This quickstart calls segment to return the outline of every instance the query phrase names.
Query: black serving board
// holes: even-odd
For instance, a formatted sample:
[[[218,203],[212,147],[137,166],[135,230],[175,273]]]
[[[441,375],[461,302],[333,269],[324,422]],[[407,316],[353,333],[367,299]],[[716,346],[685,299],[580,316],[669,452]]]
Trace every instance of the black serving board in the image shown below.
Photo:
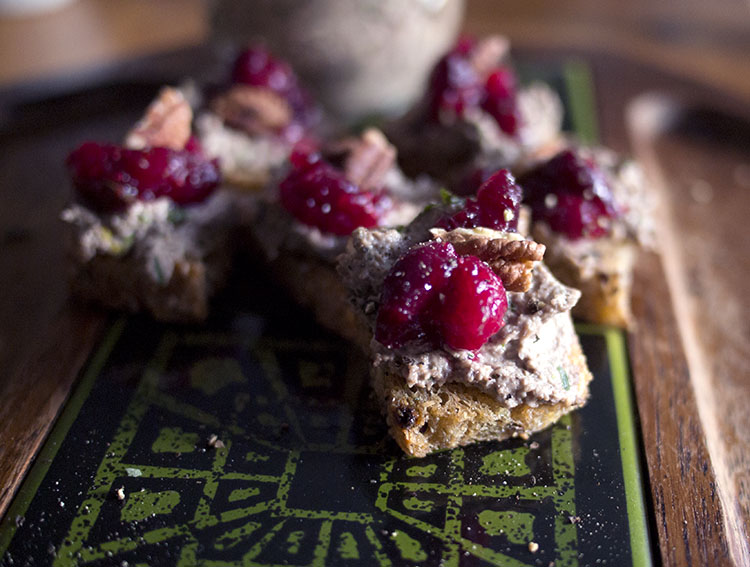
[[[405,457],[387,434],[384,421],[373,405],[367,383],[367,361],[354,347],[327,333],[265,278],[262,268],[248,261],[237,273],[208,324],[194,327],[162,325],[140,317],[114,318],[104,339],[82,373],[79,383],[0,527],[0,565],[195,565],[218,566],[241,565],[651,565],[651,552],[624,334],[617,329],[579,325],[582,344],[594,376],[590,404],[533,438],[478,444],[417,459]],[[590,141],[596,136],[585,66],[573,64],[560,68],[523,68],[524,77],[541,77],[557,87],[566,102],[568,127]]]

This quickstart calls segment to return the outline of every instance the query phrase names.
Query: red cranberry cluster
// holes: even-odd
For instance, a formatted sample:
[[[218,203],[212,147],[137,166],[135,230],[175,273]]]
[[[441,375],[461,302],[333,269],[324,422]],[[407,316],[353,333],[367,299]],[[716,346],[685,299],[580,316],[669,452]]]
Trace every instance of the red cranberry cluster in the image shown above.
[[[462,117],[468,109],[481,108],[493,117],[502,131],[511,136],[516,136],[520,123],[520,115],[517,103],[517,81],[513,70],[505,66],[497,66],[484,76],[480,75],[472,65],[471,57],[476,45],[472,39],[464,38],[437,63],[430,77],[428,93],[428,106],[431,119],[438,120],[444,117]]]
[[[191,138],[184,150],[175,150],[163,147],[154,147],[141,150],[129,149],[111,144],[92,142],[86,142],[68,156],[66,163],[75,188],[83,200],[100,212],[114,212],[123,210],[136,200],[149,201],[161,197],[168,197],[176,203],[183,205],[204,201],[222,181],[217,160],[210,160],[205,157],[195,139]]]
[[[584,237],[599,237],[608,234],[611,220],[619,216],[620,212],[614,200],[611,190],[603,173],[592,160],[583,157],[573,150],[567,149],[522,176],[519,180],[524,189],[527,202],[531,205],[533,219],[546,221],[552,230],[563,234],[572,239]]]
[[[267,88],[287,101],[293,112],[294,119],[290,127],[296,131],[302,130],[308,126],[312,118],[312,105],[309,95],[300,85],[294,72],[289,64],[271,55],[268,50],[260,46],[253,46],[240,53],[235,60],[232,67],[231,78],[233,83],[257,87]]]
[[[486,263],[473,256],[458,256],[450,243],[433,241],[413,248],[398,260],[385,279],[376,324],[375,338],[389,348],[398,348],[413,342],[420,341],[437,348],[477,350],[504,325],[503,317],[507,307],[507,299],[502,282]]]
[[[464,207],[457,212],[440,220],[435,226],[446,229],[484,227],[496,230],[513,232],[517,231],[520,204],[522,199],[522,190],[508,170],[501,169],[489,177],[479,188],[475,197],[470,197],[466,199]]]
[[[297,145],[290,158],[291,169],[288,175],[280,184],[280,197],[282,205],[300,222],[317,228],[324,232],[342,236],[348,235],[358,227],[371,228],[378,225],[382,217],[392,206],[392,201],[385,191],[367,191],[350,182],[342,171],[322,159],[318,153]]]

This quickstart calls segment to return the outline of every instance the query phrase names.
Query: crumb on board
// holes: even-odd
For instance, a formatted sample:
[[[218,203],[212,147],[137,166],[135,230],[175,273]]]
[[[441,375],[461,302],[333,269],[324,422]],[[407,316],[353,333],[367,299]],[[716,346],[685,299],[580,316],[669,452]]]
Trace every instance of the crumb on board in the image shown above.
[[[125,493],[124,486],[120,486],[115,492],[116,496],[119,501],[123,501],[125,498]]]
[[[537,552],[539,548],[539,544],[533,541],[532,541],[528,543],[528,548],[531,553],[535,553]]]
[[[216,449],[225,448],[225,444],[220,440],[216,434],[211,434],[208,439],[207,442],[208,446]]]

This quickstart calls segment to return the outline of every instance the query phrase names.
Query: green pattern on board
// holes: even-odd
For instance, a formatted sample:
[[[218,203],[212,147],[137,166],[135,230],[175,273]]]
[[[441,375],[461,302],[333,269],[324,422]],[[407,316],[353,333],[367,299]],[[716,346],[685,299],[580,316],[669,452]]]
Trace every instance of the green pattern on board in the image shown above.
[[[168,514],[180,503],[180,494],[173,490],[153,493],[145,490],[128,496],[120,515],[121,521],[126,522],[137,522],[145,519],[152,515],[161,514]]]
[[[483,464],[480,470],[483,474],[492,475],[500,475],[523,476],[531,473],[528,466],[525,462],[525,458],[529,451],[525,448],[517,448],[493,452],[483,457]]]
[[[455,566],[467,554],[490,564],[518,566],[534,564],[527,544],[540,538],[538,526],[548,526],[544,557],[559,567],[578,565],[576,526],[565,520],[575,514],[574,467],[568,418],[553,427],[539,451],[519,443],[500,451],[495,443],[439,453],[422,460],[388,456],[379,416],[363,403],[366,382],[351,378],[343,395],[353,406],[339,400],[335,405],[303,402],[301,393],[337,387],[320,377],[339,373],[352,374],[335,344],[295,344],[267,339],[250,346],[231,336],[218,339],[165,333],[142,377],[53,563],[57,567],[74,567],[136,551],[143,546],[166,543],[179,557],[179,565],[198,563],[215,566],[291,564],[306,565],[373,563],[380,565],[423,564],[429,561]],[[546,459],[551,482],[529,483],[529,460]],[[185,372],[191,377],[190,388],[172,392],[166,385]],[[243,365],[214,357],[217,345],[247,361]],[[112,522],[112,512],[129,529],[93,529],[101,522]],[[353,462],[370,481],[346,479]],[[213,387],[203,374],[213,367],[221,377]],[[259,377],[244,375],[248,362],[262,371]],[[235,562],[220,558],[231,551],[241,552]],[[219,389],[225,402],[221,411],[214,406]],[[331,475],[332,483],[316,484],[321,474]],[[309,493],[324,490],[323,498],[312,502]],[[527,503],[523,513],[513,509],[519,503]]]
[[[478,515],[479,523],[489,534],[494,535],[507,534],[509,541],[521,544],[530,542],[534,540],[533,525],[534,515],[528,513],[513,511],[498,512],[490,510],[484,510]]]

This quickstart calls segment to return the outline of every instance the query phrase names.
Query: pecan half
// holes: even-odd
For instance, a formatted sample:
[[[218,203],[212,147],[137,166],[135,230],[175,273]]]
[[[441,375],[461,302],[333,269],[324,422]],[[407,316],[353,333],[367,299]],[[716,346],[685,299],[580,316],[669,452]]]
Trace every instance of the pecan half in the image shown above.
[[[360,138],[351,142],[351,148],[344,162],[344,169],[346,177],[352,182],[366,190],[373,190],[381,187],[385,176],[395,162],[396,156],[396,150],[379,130],[371,128],[364,132]]]
[[[170,148],[176,150],[183,149],[191,134],[191,126],[193,115],[190,105],[180,90],[170,87],[165,87],[160,92],[158,96],[148,107],[143,117],[125,137],[125,146],[132,149],[140,149],[157,146]]]
[[[211,109],[228,125],[254,135],[278,131],[288,125],[291,121],[293,116],[291,107],[282,97],[268,89],[243,85],[236,85],[217,97],[211,103]]]
[[[441,229],[431,229],[434,238],[451,243],[459,255],[470,255],[475,256],[487,263],[491,268],[501,279],[507,291],[528,291],[532,281],[532,270],[534,263],[542,260],[546,247],[542,244],[504,233],[487,229],[456,229],[449,232]]]
[[[510,48],[510,44],[508,39],[502,36],[495,35],[486,38],[479,42],[471,55],[470,63],[479,77],[486,77],[507,55]]]

